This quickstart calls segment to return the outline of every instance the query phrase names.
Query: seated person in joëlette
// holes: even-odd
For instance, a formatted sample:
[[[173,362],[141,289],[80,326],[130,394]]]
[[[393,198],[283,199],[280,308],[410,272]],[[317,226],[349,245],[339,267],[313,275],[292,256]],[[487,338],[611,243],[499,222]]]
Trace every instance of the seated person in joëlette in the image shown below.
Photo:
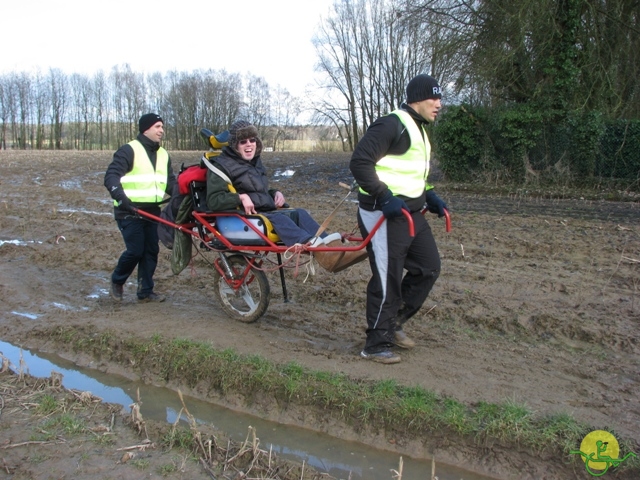
[[[207,171],[207,208],[211,211],[226,211],[238,209],[247,214],[261,214],[268,218],[282,242],[287,246],[298,244],[316,247],[325,245],[330,246],[339,246],[342,242],[340,233],[335,233],[328,235],[324,232],[316,237],[319,225],[306,210],[297,208],[297,224],[284,212],[279,213],[278,209],[284,207],[286,202],[283,194],[278,190],[269,188],[267,173],[261,160],[262,142],[259,137],[257,127],[246,121],[240,120],[233,123],[230,128],[228,144],[219,155],[212,159],[212,163],[230,178],[236,193],[230,191],[226,180],[211,170]],[[362,258],[362,252],[325,252],[314,252],[315,259],[326,269],[333,272],[338,265],[351,264],[355,253]]]

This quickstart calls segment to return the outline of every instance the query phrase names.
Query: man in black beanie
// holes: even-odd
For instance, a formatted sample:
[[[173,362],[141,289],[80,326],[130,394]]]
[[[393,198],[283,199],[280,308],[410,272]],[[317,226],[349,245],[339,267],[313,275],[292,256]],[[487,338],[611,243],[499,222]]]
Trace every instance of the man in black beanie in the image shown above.
[[[431,185],[427,182],[431,150],[426,128],[429,122],[434,122],[441,107],[441,88],[434,78],[424,73],[412,78],[406,89],[407,101],[394,111],[371,124],[353,152],[350,163],[350,169],[359,187],[358,223],[362,236],[366,237],[383,215],[386,219],[367,247],[372,274],[367,289],[366,315],[367,325],[365,346],[361,353],[363,358],[386,364],[398,363],[402,358],[393,351],[393,346],[411,350],[416,344],[404,331],[403,326],[423,305],[440,273],[440,256],[430,228],[421,210],[425,206],[440,217],[445,215],[446,204],[436,195]],[[416,236],[410,236],[405,212],[412,216]]]
[[[122,254],[111,277],[111,297],[118,302],[122,301],[124,284],[137,266],[137,297],[140,302],[161,302],[165,300],[164,296],[154,292],[153,276],[157,265],[159,250],[158,228],[156,224],[135,214],[138,208],[159,217],[161,210],[160,205],[165,195],[173,192],[176,180],[168,153],[160,144],[164,134],[164,121],[158,114],[148,113],[141,116],[138,123],[139,133],[136,139],[120,147],[115,153],[112,161],[105,172],[104,183],[114,201],[114,216],[125,243],[126,250]]]

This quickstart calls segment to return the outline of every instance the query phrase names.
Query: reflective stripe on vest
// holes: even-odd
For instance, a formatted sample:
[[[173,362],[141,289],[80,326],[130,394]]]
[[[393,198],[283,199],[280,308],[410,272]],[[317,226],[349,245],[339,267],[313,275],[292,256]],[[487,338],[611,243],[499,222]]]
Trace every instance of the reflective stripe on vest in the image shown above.
[[[155,170],[143,145],[138,140],[134,140],[128,143],[132,147],[134,154],[133,169],[120,179],[124,192],[131,201],[135,203],[160,203],[164,197],[168,180],[168,161],[169,157],[167,151],[161,147],[157,150],[156,165]],[[118,205],[118,201],[114,201],[114,205]]]
[[[417,198],[421,196],[427,187],[427,179],[429,171],[431,147],[426,132],[423,127],[419,127],[409,113],[401,108],[390,113],[397,116],[407,130],[410,137],[410,148],[401,155],[387,155],[376,163],[376,172],[380,180],[385,183],[394,195],[402,195],[409,198]]]

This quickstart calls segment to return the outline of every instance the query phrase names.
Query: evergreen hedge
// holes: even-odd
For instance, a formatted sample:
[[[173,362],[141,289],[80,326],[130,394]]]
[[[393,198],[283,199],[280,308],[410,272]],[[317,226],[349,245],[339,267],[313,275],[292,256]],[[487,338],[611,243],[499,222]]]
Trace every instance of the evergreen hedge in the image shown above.
[[[486,181],[490,179],[519,183],[534,178],[540,181],[563,184],[577,187],[598,184],[605,180],[621,181],[630,190],[640,191],[640,120],[607,120],[598,112],[547,112],[529,105],[519,105],[497,108],[475,107],[463,104],[449,107],[443,112],[433,130],[434,154],[446,178],[452,181]]]

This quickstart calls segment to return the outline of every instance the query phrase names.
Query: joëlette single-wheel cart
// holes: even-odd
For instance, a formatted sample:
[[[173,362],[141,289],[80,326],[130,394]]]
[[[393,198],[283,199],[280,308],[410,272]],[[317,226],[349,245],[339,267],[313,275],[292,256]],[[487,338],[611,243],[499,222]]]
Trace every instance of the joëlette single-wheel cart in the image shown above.
[[[360,251],[366,247],[386,218],[381,218],[366,238],[352,234],[342,234],[344,240],[350,243],[337,246],[322,245],[315,247],[307,245],[288,247],[281,243],[271,230],[267,218],[260,215],[245,215],[236,211],[230,212],[208,212],[199,208],[203,203],[203,185],[194,181],[191,187],[194,204],[192,215],[193,221],[181,224],[177,224],[140,210],[138,214],[151,220],[167,225],[193,237],[193,244],[201,251],[217,252],[217,258],[213,261],[214,273],[214,294],[223,310],[232,318],[247,323],[256,322],[266,311],[270,301],[270,288],[264,265],[269,254],[276,253],[277,262],[272,262],[279,270],[284,302],[288,302],[288,296],[283,268],[299,268],[302,255],[310,255],[304,263],[310,261],[310,257],[314,252],[329,251],[335,252]],[[414,236],[414,225],[410,214],[404,210],[411,236]],[[449,213],[445,212],[445,225],[447,233],[451,228]],[[287,255],[296,261],[283,262],[283,256]]]
[[[183,223],[177,223],[137,209],[137,214],[172,228],[188,237],[199,253],[205,251],[218,253],[212,264],[214,268],[214,294],[223,310],[232,318],[247,323],[254,322],[266,312],[270,301],[270,288],[266,272],[275,269],[279,270],[284,302],[288,302],[288,296],[283,268],[298,268],[311,260],[311,256],[317,252],[362,252],[365,259],[364,250],[386,218],[381,218],[366,238],[350,233],[341,233],[344,242],[337,246],[321,244],[315,247],[308,245],[285,246],[279,239],[268,219],[262,215],[246,215],[238,211],[208,211],[206,204],[206,181],[191,180],[185,183],[183,195],[191,201],[189,220]],[[228,139],[228,131],[215,136],[209,129],[202,129],[201,134],[211,149],[203,155],[202,163],[220,176],[221,172],[211,165],[208,160],[218,155]],[[350,190],[348,194],[337,206],[321,227],[322,231],[336,210],[358,186],[340,184]],[[414,226],[410,213],[403,211],[407,221],[410,234],[414,236]],[[449,213],[445,211],[445,225],[447,233],[451,228]],[[278,261],[274,262],[268,256],[274,252]],[[180,184],[181,176],[191,178],[182,171],[178,178]],[[234,187],[229,183],[230,190]],[[280,211],[287,212],[286,208]]]

